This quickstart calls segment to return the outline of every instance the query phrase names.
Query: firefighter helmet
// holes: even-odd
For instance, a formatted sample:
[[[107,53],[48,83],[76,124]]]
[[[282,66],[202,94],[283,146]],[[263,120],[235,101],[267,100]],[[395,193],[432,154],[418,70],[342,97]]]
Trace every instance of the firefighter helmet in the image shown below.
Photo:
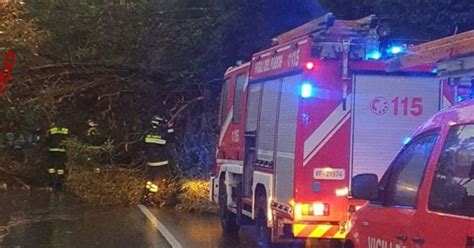
[[[89,127],[96,127],[99,125],[97,123],[90,119],[87,121]]]

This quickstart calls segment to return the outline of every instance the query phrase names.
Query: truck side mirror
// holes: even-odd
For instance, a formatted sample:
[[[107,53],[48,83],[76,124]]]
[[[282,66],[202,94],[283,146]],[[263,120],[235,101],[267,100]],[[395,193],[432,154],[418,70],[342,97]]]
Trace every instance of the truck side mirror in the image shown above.
[[[376,198],[376,194],[378,186],[378,176],[374,174],[360,174],[352,178],[352,197],[359,199],[366,200],[373,200]]]

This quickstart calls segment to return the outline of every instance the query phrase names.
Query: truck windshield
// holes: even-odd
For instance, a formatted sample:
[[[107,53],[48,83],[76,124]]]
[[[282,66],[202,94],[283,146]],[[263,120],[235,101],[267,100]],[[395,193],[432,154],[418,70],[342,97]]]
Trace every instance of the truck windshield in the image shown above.
[[[385,206],[392,206],[415,207],[419,188],[422,178],[433,148],[438,136],[438,133],[430,133],[417,138],[406,146],[402,150],[395,159],[389,169],[384,175],[380,184],[380,189],[378,193],[378,199],[376,202],[383,204]]]

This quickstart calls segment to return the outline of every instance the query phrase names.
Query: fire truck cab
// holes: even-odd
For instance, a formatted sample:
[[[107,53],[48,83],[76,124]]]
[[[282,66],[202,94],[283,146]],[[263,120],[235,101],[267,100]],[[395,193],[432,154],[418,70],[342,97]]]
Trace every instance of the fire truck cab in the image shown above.
[[[428,247],[432,248],[457,247],[474,247],[474,101],[471,100],[444,110],[435,115],[417,130],[409,143],[404,146],[381,179],[379,184],[375,174],[360,174],[353,179],[352,196],[361,199],[369,200],[369,203],[352,215],[352,227],[345,244],[346,248],[363,247],[391,247],[395,248],[410,247]]]
[[[362,203],[351,200],[349,195],[352,176],[365,173],[374,173],[381,176],[399,150],[417,127],[440,109],[451,103],[441,83],[432,72],[431,67],[421,66],[400,72],[389,73],[385,72],[386,64],[380,61],[379,42],[377,19],[373,16],[351,21],[335,20],[331,13],[274,38],[274,47],[254,54],[250,62],[229,68],[225,75],[226,79],[222,90],[220,122],[221,128],[216,157],[215,176],[211,178],[210,199],[220,205],[222,226],[225,232],[236,232],[241,224],[256,224],[258,233],[258,242],[261,247],[266,247],[273,243],[292,241],[296,239],[313,239],[329,244],[344,240],[348,230],[350,216]]]

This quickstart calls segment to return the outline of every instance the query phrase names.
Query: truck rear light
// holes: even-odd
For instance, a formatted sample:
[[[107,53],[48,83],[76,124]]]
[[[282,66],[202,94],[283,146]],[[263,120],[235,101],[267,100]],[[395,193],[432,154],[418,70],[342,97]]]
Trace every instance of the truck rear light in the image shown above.
[[[348,187],[343,187],[345,188],[337,189],[335,190],[336,196],[348,196],[349,191]]]
[[[313,215],[318,216],[325,216],[329,215],[329,204],[319,203],[314,203],[313,206]]]
[[[329,204],[325,203],[308,203],[310,204],[304,203],[296,203],[294,207],[294,214],[295,220],[301,220],[305,217],[312,216],[328,216],[330,211],[329,212],[330,208]]]
[[[314,62],[310,61],[308,61],[305,65],[305,66],[307,70],[311,70],[314,69],[315,65]]]

